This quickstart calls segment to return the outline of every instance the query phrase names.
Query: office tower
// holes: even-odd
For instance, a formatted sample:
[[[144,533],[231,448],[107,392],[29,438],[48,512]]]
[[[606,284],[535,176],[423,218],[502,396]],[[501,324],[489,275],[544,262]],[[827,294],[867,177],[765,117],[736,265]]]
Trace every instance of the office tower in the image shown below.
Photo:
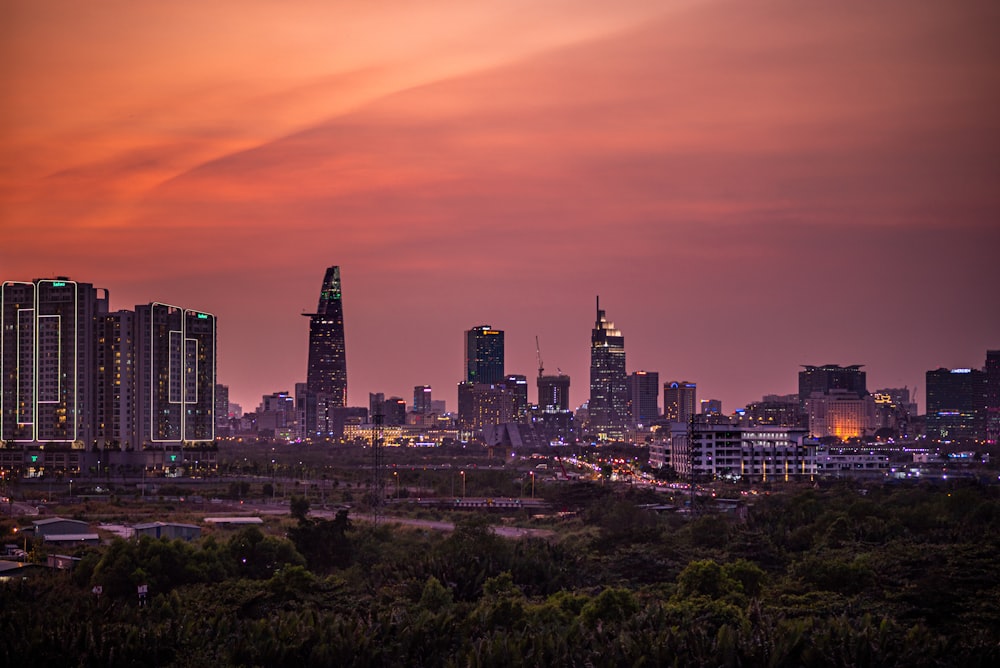
[[[404,425],[406,422],[406,407],[405,400],[399,397],[394,396],[385,400],[383,404],[384,424],[390,426]]]
[[[257,410],[257,432],[259,436],[278,438],[285,440],[290,440],[296,436],[296,405],[294,396],[290,392],[281,391],[262,396],[262,400]]]
[[[1000,443],[1000,350],[988,350],[984,369],[986,386],[985,419],[985,429],[987,441],[993,444]]]
[[[185,443],[210,442],[215,439],[214,400],[216,360],[216,320],[212,314],[156,302],[136,307],[135,318],[137,411],[136,418],[140,441],[144,447],[177,446]]]
[[[309,437],[329,438],[333,432],[330,422],[333,409],[346,406],[347,396],[347,380],[343,313],[340,268],[332,265],[326,270],[316,312],[306,315],[310,318],[306,408],[306,429]]]
[[[598,297],[595,326],[592,331],[591,350],[589,416],[589,429],[603,439],[621,439],[624,435],[624,430],[629,421],[626,370],[626,359],[623,334],[606,317],[604,310],[600,309]]]
[[[868,394],[866,383],[866,373],[860,369],[864,365],[853,365],[842,367],[838,365],[828,364],[821,366],[803,365],[804,370],[799,372],[799,408],[801,413],[806,413],[806,401],[815,393],[826,394],[836,390],[852,393],[858,397],[862,397]]]
[[[466,371],[465,381],[475,383],[495,384],[504,382],[504,331],[494,329],[487,325],[483,325],[466,331],[465,361]]]
[[[637,425],[649,425],[659,417],[658,399],[659,395],[659,376],[657,372],[636,371],[628,376],[628,399],[632,424]]]
[[[384,393],[369,393],[369,415],[373,417],[376,416],[385,416],[384,410],[385,398]]]
[[[980,370],[965,368],[954,369],[941,368],[926,372],[926,428],[928,438],[945,441],[981,439],[984,435],[984,411],[987,401],[987,374]]]
[[[513,402],[513,421],[518,422],[523,422],[527,419],[528,403],[528,384],[526,376],[518,374],[510,374],[505,377],[504,383],[506,391],[512,396]]]
[[[696,383],[685,381],[670,381],[663,384],[664,403],[664,411],[663,416],[665,421],[671,422],[688,423],[697,410]]]
[[[421,415],[426,415],[432,413],[432,390],[431,386],[425,385],[414,386],[413,397],[412,412]]]
[[[721,400],[713,399],[704,399],[700,401],[701,410],[701,414],[706,415],[722,415],[722,405]]]
[[[140,447],[135,416],[136,388],[136,376],[135,313],[126,309],[95,317],[97,370],[96,394],[97,416],[97,432],[98,446],[102,449],[106,447],[126,449]]]
[[[466,381],[458,384],[458,424],[459,438],[464,441],[482,437],[483,428],[515,421],[516,410],[514,393],[508,391],[505,384],[473,383]]]
[[[542,375],[537,378],[538,402],[539,408],[543,410],[560,410],[565,411],[569,410],[570,400],[569,401],[570,376],[563,374],[557,375]]]
[[[96,437],[96,351],[94,318],[107,312],[107,291],[95,289],[92,285],[60,277],[53,279],[37,279],[31,282],[5,281],[0,288],[0,423],[0,440],[19,443],[62,443],[81,448],[93,445]]]

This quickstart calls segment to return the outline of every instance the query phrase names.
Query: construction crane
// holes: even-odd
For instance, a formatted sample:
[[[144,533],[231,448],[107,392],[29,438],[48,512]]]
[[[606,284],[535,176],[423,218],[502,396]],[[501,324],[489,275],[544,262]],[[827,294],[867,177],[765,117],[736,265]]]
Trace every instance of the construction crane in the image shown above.
[[[539,338],[536,334],[536,354],[538,365],[538,377],[541,378],[543,374],[544,369],[542,359],[540,352]]]

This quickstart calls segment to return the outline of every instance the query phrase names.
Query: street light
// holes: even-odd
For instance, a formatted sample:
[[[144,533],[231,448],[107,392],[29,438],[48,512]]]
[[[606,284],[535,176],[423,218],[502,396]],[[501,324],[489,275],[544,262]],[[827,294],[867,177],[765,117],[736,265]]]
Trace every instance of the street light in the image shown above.
[[[398,471],[394,471],[393,474],[395,479],[396,487],[396,498],[398,501],[399,497],[399,475]]]
[[[532,470],[530,473],[531,479],[531,498],[534,498],[535,476],[535,474]]]
[[[463,469],[460,473],[460,474],[462,478],[462,498],[465,498],[466,494],[466,477],[465,472]]]

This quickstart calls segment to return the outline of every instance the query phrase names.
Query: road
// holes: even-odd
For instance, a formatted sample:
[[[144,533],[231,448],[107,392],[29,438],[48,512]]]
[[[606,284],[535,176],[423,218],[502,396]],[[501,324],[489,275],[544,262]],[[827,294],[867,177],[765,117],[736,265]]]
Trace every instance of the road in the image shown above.
[[[380,516],[378,521],[382,523],[402,525],[439,531],[452,531],[456,527],[453,522],[402,517],[388,516]],[[494,526],[493,530],[498,535],[505,538],[516,539],[528,537],[547,538],[554,536],[555,532],[551,530],[508,526]],[[262,514],[288,514],[288,509],[284,506],[279,507],[262,505],[248,507],[244,505],[244,509],[251,509]],[[327,519],[333,519],[338,511],[332,510],[315,509],[310,511],[311,516]],[[370,523],[375,521],[374,515],[368,514],[351,514],[351,519]]]

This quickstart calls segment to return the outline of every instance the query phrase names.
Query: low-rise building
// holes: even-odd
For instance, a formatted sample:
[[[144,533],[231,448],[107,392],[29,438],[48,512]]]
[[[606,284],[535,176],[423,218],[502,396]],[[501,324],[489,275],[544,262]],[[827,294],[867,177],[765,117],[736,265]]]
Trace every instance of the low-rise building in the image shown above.
[[[158,522],[135,524],[133,527],[135,537],[144,536],[149,536],[153,538],[165,538],[170,540],[179,539],[190,541],[195,540],[201,536],[201,528],[195,525],[176,523]]]

